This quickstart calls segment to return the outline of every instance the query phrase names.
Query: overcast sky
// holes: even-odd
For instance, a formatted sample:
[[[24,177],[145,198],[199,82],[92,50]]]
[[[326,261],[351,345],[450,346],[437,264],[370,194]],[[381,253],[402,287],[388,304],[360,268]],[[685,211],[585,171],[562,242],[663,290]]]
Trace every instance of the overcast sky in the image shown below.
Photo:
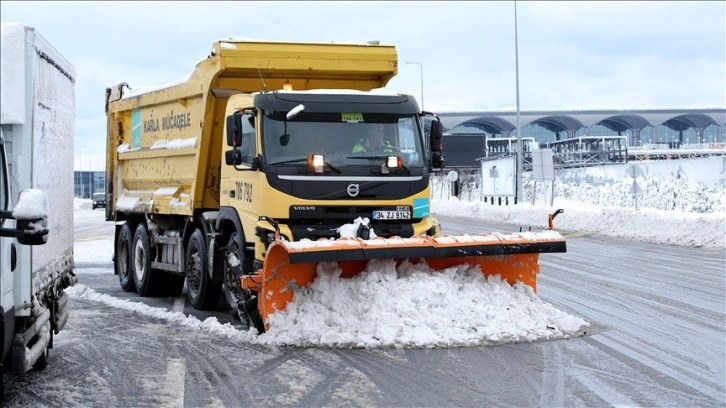
[[[379,40],[383,44],[396,46],[400,63],[398,75],[386,86],[392,90],[410,93],[421,99],[420,66],[402,62],[417,62],[423,64],[424,108],[434,111],[490,109],[512,109],[516,108],[514,18],[514,2],[190,2],[63,2],[1,1],[0,12],[3,22],[18,22],[34,26],[76,68],[76,154],[96,154],[105,151],[104,91],[107,86],[125,81],[132,85],[159,85],[190,75],[198,61],[207,56],[214,41],[232,36],[274,40],[321,41]],[[521,109],[641,108],[646,107],[726,107],[726,1],[692,2],[567,2],[517,2],[517,8]]]

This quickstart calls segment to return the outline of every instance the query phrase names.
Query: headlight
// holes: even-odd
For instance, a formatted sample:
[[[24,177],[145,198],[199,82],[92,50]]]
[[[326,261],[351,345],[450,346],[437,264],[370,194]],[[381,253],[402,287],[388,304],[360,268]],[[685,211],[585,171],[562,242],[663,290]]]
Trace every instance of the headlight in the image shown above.
[[[386,164],[388,168],[398,168],[402,167],[402,158],[399,156],[388,156],[386,160]]]
[[[319,154],[310,154],[307,159],[308,167],[316,173],[322,173],[325,162],[324,160],[324,156]]]

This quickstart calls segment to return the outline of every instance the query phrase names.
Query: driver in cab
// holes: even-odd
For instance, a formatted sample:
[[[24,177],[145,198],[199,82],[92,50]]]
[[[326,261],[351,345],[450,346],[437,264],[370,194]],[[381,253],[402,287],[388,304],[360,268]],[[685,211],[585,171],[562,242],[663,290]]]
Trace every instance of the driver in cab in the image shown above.
[[[366,137],[357,142],[353,147],[352,153],[381,152],[393,152],[394,148],[389,142],[384,140],[384,125],[377,123],[369,127]]]

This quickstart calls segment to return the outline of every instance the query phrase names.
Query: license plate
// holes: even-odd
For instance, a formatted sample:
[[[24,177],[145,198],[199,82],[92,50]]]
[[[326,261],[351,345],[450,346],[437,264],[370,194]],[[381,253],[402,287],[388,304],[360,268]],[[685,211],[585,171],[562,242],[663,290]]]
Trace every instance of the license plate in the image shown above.
[[[387,211],[379,210],[377,211],[373,211],[372,218],[378,220],[388,220],[407,219],[411,219],[410,211]]]

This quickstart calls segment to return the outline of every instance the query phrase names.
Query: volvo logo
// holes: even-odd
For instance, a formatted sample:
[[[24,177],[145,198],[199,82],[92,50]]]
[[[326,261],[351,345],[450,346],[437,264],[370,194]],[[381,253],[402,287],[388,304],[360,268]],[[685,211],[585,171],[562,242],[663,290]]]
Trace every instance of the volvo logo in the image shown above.
[[[359,194],[360,190],[359,184],[352,183],[347,186],[347,192],[350,197],[355,197]]]

